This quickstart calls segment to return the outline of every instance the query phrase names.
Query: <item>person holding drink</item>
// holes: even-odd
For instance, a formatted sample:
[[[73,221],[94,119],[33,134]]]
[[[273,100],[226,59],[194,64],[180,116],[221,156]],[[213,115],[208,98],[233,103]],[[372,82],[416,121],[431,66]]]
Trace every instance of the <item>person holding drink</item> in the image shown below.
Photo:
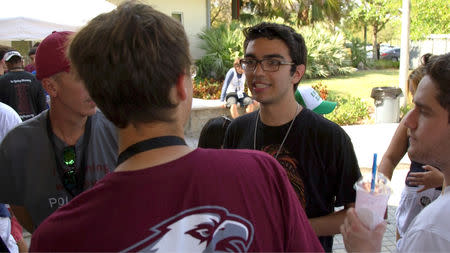
[[[441,193],[443,178],[442,172],[438,169],[432,166],[422,164],[412,160],[405,184],[398,207],[396,211],[397,240],[403,236],[409,225],[419,212],[438,197]],[[391,179],[395,168],[407,151],[408,146],[408,142],[407,128],[404,124],[404,118],[399,125],[383,158],[379,166],[379,171],[385,175],[389,179]],[[412,71],[408,79],[408,89],[413,97],[418,87],[419,83],[425,74],[425,65],[433,55],[429,54],[425,54],[422,58],[421,65]]]
[[[450,53],[434,57],[425,65],[425,75],[421,80],[413,100],[415,107],[407,115],[403,122],[408,129],[409,143],[408,154],[412,160],[440,168],[444,176],[444,187],[450,182],[450,157],[448,153],[450,148]],[[445,187],[441,196],[420,212],[409,226],[404,236],[397,243],[397,251],[402,252],[447,252],[450,248],[450,219],[447,219],[447,214],[450,207],[450,187]],[[385,221],[381,223],[372,230],[363,224],[353,208],[349,208],[344,224],[341,227],[341,231],[347,251],[352,252],[380,252],[382,240],[386,225]]]

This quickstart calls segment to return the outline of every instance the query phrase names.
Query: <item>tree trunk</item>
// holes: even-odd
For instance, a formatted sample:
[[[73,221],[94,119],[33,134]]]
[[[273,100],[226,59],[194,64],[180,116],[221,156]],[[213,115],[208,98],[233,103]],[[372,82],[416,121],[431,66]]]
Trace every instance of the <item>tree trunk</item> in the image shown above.
[[[377,25],[373,25],[373,39],[374,37],[373,44],[373,59],[378,60],[379,60],[379,52],[377,39],[378,27]]]
[[[231,5],[232,3],[232,19],[237,20],[239,20],[240,10],[240,5],[239,0],[232,0]]]
[[[364,64],[366,68],[367,64],[367,51],[366,47],[367,43],[367,24],[364,24]]]

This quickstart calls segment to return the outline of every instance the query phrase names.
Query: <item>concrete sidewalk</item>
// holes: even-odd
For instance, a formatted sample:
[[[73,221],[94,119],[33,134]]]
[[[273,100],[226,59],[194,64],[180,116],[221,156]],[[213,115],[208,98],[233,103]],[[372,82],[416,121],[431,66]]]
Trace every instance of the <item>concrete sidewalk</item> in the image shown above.
[[[397,123],[387,123],[385,124],[359,125],[344,126],[342,127],[350,137],[352,141],[358,161],[360,167],[371,168],[372,166],[373,154],[377,152],[378,158],[378,165],[381,160],[390,143],[391,140],[399,124]],[[399,163],[406,163],[410,164],[409,156],[405,155]]]

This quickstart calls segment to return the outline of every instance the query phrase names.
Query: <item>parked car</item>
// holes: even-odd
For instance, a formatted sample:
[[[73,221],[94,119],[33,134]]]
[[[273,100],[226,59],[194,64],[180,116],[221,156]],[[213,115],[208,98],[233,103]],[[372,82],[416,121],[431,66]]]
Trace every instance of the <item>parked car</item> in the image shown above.
[[[380,59],[390,60],[394,61],[398,61],[400,57],[400,48],[393,48],[381,53],[380,55]]]
[[[381,59],[381,55],[392,49],[394,49],[394,47],[387,44],[381,44],[380,47],[380,57]],[[367,47],[366,45],[366,49],[367,55],[365,56],[369,59],[372,59],[373,57],[373,49],[372,45],[368,45]]]

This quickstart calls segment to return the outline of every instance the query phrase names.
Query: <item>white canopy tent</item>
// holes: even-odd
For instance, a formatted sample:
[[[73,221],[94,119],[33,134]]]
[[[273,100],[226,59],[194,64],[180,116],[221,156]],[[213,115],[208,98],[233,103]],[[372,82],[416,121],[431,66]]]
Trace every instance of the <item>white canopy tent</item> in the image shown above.
[[[2,11],[0,15],[0,40],[12,41],[19,40],[41,40],[54,31],[61,31],[66,30],[71,31],[75,31],[99,14],[111,11],[117,7],[113,4],[103,0],[12,0],[0,0]]]

